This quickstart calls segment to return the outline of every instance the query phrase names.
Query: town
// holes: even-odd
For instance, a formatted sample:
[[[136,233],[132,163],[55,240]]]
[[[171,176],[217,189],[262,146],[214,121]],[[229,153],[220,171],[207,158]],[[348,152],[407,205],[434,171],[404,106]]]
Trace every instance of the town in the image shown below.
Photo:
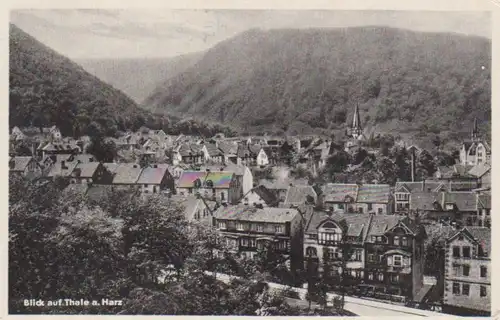
[[[13,127],[10,134],[9,175],[40,183],[58,180],[67,188],[93,199],[117,190],[136,190],[145,200],[153,194],[181,205],[186,220],[215,230],[230,250],[244,259],[252,260],[264,247],[271,246],[282,258],[284,269],[291,275],[308,274],[300,283],[276,275],[274,282],[305,288],[317,287],[319,282],[328,285],[328,291],[379,302],[460,315],[490,315],[491,301],[491,147],[482,134],[480,124],[475,120],[469,137],[457,152],[447,153],[436,144],[435,150],[428,150],[387,135],[365,135],[359,108],[355,104],[346,138],[315,135],[290,136],[284,135],[215,136],[173,135],[160,129],[141,128],[135,132],[124,132],[118,137],[93,136],[65,137],[57,127]]]

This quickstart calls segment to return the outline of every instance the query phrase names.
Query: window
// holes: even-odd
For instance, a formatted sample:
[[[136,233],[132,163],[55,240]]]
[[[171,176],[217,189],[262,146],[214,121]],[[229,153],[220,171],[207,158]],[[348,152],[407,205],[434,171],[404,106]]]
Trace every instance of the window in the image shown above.
[[[242,238],[241,241],[241,246],[243,246],[247,247],[248,245],[248,239],[244,238]]]
[[[373,273],[369,272],[368,274],[368,278],[369,280],[373,280],[374,276]]]
[[[480,266],[480,276],[483,277],[487,277],[487,267],[485,266]]]
[[[219,229],[226,229],[226,223],[224,222],[220,222],[218,223]]]
[[[471,254],[470,250],[471,251],[469,246],[465,246],[463,247],[462,248],[462,253],[464,258],[471,258]]]
[[[468,265],[463,265],[462,269],[463,271],[463,276],[468,277],[470,272],[470,266]]]
[[[367,203],[369,204],[367,206],[369,207],[366,209],[370,211],[373,210],[373,205],[371,203]]]
[[[462,234],[458,236],[459,241],[463,241],[464,240],[464,236]]]
[[[309,234],[308,237],[308,239],[311,239],[316,240],[318,238],[317,234]]]
[[[383,214],[383,209],[382,208],[378,208],[377,210],[378,214]]]
[[[456,295],[460,295],[460,284],[455,282],[453,284],[453,294]]]
[[[391,282],[395,283],[399,282],[399,275],[397,274],[392,274],[391,277]]]
[[[338,204],[338,208],[342,210],[344,209],[344,204]]]
[[[408,245],[408,238],[406,237],[402,237],[402,246],[403,246],[407,247]]]
[[[399,236],[394,236],[393,242],[394,240],[394,245],[398,246],[400,245]]]
[[[486,286],[480,286],[480,297],[484,297],[487,296],[487,290]]]
[[[374,254],[368,254],[367,258],[368,262],[377,262],[376,257],[376,255]]]
[[[383,273],[379,273],[378,275],[378,279],[379,281],[383,281],[384,279],[384,274]]]
[[[281,225],[276,225],[275,228],[275,232],[278,233],[283,233],[283,226]]]
[[[462,284],[462,295],[469,296],[470,286],[469,284]]]
[[[192,188],[188,188],[188,193],[190,194],[194,193],[193,192]]]
[[[402,256],[400,255],[394,255],[393,258],[393,265],[397,267],[402,266]]]
[[[458,264],[453,264],[452,269],[453,267],[453,275],[455,276],[459,276],[460,271],[460,267],[462,267]]]
[[[280,241],[278,245],[279,245],[279,249],[283,250],[287,248],[287,241],[283,240],[281,241]]]
[[[248,246],[251,247],[255,248],[256,246],[256,240],[254,239],[249,239],[249,243]]]
[[[453,257],[456,258],[460,258],[460,247],[456,246],[454,246],[453,249]]]
[[[241,223],[236,223],[236,229],[240,231],[243,231],[244,229],[244,225]]]
[[[353,255],[352,257],[353,261],[361,261],[362,259],[362,250],[355,250]]]
[[[317,257],[317,249],[313,247],[307,247],[306,250],[306,256],[311,257]]]
[[[359,213],[361,213],[362,215],[363,211],[363,207],[359,207],[358,209]]]
[[[259,232],[263,232],[263,225],[262,224],[258,224],[257,227],[257,231]]]

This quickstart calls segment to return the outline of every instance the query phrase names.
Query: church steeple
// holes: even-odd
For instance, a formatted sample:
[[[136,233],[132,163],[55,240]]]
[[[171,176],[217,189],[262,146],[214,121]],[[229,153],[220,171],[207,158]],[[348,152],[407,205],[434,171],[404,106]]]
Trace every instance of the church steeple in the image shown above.
[[[471,135],[472,141],[476,141],[479,140],[479,131],[477,118],[475,116],[474,120],[474,124],[473,129],[471,133]]]
[[[351,128],[351,134],[353,138],[357,139],[357,138],[362,136],[362,129],[359,110],[359,105],[360,104],[356,103],[354,112],[352,125]]]

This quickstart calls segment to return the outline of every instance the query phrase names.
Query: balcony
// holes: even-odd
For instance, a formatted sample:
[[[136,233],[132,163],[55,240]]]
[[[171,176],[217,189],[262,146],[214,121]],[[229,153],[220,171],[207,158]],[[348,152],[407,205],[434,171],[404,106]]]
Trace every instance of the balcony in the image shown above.
[[[411,273],[411,267],[399,266],[388,266],[387,268],[387,272],[396,273]]]

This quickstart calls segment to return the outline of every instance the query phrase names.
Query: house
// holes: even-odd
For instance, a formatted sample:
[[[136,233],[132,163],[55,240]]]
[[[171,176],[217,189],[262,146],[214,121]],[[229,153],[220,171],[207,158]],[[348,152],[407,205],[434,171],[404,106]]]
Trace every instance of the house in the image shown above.
[[[76,160],[77,164],[74,168],[70,175],[70,184],[110,184],[112,180],[112,176],[111,174],[102,163],[96,162],[90,162],[86,163]]]
[[[224,163],[225,159],[224,154],[218,147],[217,143],[206,143],[205,146],[207,151],[208,157],[210,160],[216,163]]]
[[[175,185],[173,176],[170,173],[166,165],[156,164],[152,164],[142,169],[136,184],[140,185],[141,191],[144,194],[151,194],[168,192],[173,193],[175,192]]]
[[[43,168],[33,157],[29,156],[16,156],[9,159],[9,173],[13,174],[17,174],[21,175],[25,177],[32,178],[41,176]]]
[[[232,172],[235,176],[242,188],[242,195],[248,193],[253,187],[253,175],[251,170],[246,166],[242,165],[238,165],[231,163],[226,164],[205,166],[200,166],[200,171],[210,171],[215,172],[219,171]]]
[[[415,182],[407,181],[400,181],[396,182],[394,191],[395,205],[395,212],[401,212],[410,210],[410,206],[412,193],[417,193],[419,194],[427,192],[437,192],[443,190],[448,190],[448,187],[444,183],[437,181],[428,181],[422,181]]]
[[[137,164],[127,163],[122,163],[116,168],[112,182],[112,185],[116,187],[138,187],[137,182],[141,174],[143,169]]]
[[[416,212],[424,213],[427,218],[436,219],[449,219],[460,224],[470,226],[480,226],[491,227],[491,196],[490,192],[460,191],[443,191],[441,192],[417,192],[412,194],[410,210]]]
[[[444,289],[443,311],[448,313],[464,315],[487,316],[491,316],[491,297],[492,293],[491,280],[492,269],[491,260],[491,230],[487,228],[477,227],[465,227],[458,231],[448,239],[446,243],[445,270],[445,291]]]
[[[272,246],[277,251],[289,259],[289,268],[293,271],[300,269],[302,265],[303,257],[302,245],[303,235],[303,224],[301,216],[297,209],[287,208],[258,208],[253,206],[243,205],[238,205],[234,206],[222,206],[217,209],[214,214],[213,224],[217,230],[226,241],[227,245],[235,252],[239,252],[244,257],[253,259],[259,249],[263,249],[268,246]]]
[[[328,210],[336,212],[359,213],[391,214],[393,211],[393,199],[390,186],[385,184],[340,184],[328,183],[323,188],[323,206]]]
[[[371,216],[366,214],[360,215],[347,215],[329,212],[315,211],[308,217],[304,233],[304,268],[313,274],[324,273],[328,268],[336,277],[340,275],[342,268],[342,257],[345,256],[345,273],[353,286],[357,282],[361,283],[364,278],[364,262],[365,258],[364,249],[364,243],[371,219]],[[346,286],[348,282],[343,282]]]
[[[209,201],[205,201],[201,198],[193,196],[183,196],[173,195],[169,198],[183,210],[186,220],[190,222],[197,222],[207,226],[212,226],[212,217],[213,205]]]
[[[125,135],[114,140],[116,146],[118,150],[127,150],[132,151],[136,149],[139,149],[141,145],[140,140],[133,134],[129,133]]]
[[[470,169],[468,172],[468,176],[469,175],[477,179],[478,179],[479,184],[479,188],[491,188],[491,166],[487,164],[478,164]]]
[[[42,143],[37,150],[39,154],[41,154],[42,158],[48,155],[63,154],[76,154],[81,153],[82,150],[80,148],[75,142],[69,143],[49,142],[45,144]]]
[[[189,171],[185,170],[182,174],[177,183],[177,193],[181,195],[199,195],[207,199],[224,203],[235,204],[242,197],[241,186],[238,180],[232,172],[219,171],[215,172],[209,171]]]
[[[313,187],[308,185],[303,186],[289,186],[283,205],[285,207],[296,207],[304,204],[308,204],[315,205],[317,202],[318,197]]]
[[[250,190],[250,191],[243,195],[243,197],[240,201],[241,204],[250,205],[261,207],[277,207],[279,203],[279,199],[277,198],[276,194],[271,191],[265,187],[261,185]]]
[[[72,161],[70,162],[65,160],[61,160],[61,161],[56,162],[51,166],[47,175],[47,178],[53,179],[57,177],[59,177],[70,178],[73,171],[78,164],[78,162],[76,161]]]
[[[471,133],[471,139],[467,141],[464,141],[460,150],[460,163],[463,165],[491,164],[491,148],[487,142],[483,139],[480,136],[479,128],[477,119],[475,119],[473,129]]]
[[[269,160],[267,155],[264,150],[260,144],[252,144],[240,143],[238,146],[236,157],[237,155],[237,164],[240,164],[248,166],[265,166],[269,164]]]
[[[230,141],[220,141],[219,140],[218,145],[219,150],[223,153],[224,159],[224,163],[229,164],[229,163],[236,164],[237,164],[238,160],[237,153],[238,149],[238,145],[236,142]]]
[[[172,164],[176,165],[178,160],[179,161],[185,164],[192,164],[199,165],[205,163],[209,159],[209,155],[206,146],[202,144],[190,143],[185,143],[178,147],[174,152],[174,160],[177,161]]]

